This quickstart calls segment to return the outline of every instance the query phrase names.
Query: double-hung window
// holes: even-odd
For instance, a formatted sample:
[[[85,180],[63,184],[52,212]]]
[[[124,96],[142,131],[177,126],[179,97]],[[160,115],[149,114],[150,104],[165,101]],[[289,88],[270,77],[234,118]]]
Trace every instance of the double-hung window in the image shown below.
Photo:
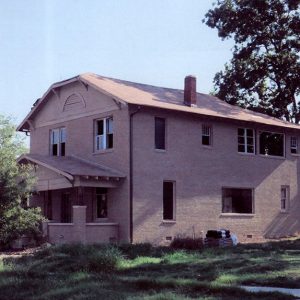
[[[212,130],[211,126],[207,125],[204,125],[203,123],[202,128],[202,145],[204,145],[211,146],[212,144]]]
[[[95,150],[97,151],[114,148],[113,147],[113,119],[112,117],[109,117],[98,120],[96,120],[95,127]]]
[[[254,154],[255,152],[255,136],[254,131],[253,129],[245,128],[238,128],[238,151],[239,153]]]
[[[286,211],[288,210],[289,202],[289,186],[282,186],[281,189],[281,211]]]
[[[290,141],[290,150],[292,154],[298,154],[298,140],[296,136],[291,136]]]
[[[66,128],[63,127],[63,128],[52,129],[50,132],[50,154],[53,156],[65,156],[66,150]]]

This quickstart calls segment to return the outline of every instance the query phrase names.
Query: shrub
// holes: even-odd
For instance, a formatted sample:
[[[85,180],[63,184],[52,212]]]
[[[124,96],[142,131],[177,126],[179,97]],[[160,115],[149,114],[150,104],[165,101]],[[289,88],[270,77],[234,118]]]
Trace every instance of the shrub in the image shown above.
[[[155,248],[149,243],[140,243],[136,244],[123,244],[119,246],[120,251],[127,257],[131,259],[133,259],[140,256],[151,256],[155,250]]]
[[[189,237],[175,237],[172,242],[171,241],[170,247],[176,249],[181,249],[194,250],[201,249],[203,246],[203,239],[201,238],[194,238],[196,239]]]

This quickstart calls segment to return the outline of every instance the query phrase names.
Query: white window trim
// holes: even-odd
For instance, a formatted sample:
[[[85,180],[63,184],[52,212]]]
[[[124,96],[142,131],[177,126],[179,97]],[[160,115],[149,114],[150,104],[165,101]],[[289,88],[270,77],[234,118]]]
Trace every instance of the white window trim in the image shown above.
[[[296,155],[300,154],[298,152],[298,137],[296,136],[291,136],[290,139],[290,151],[292,155]],[[292,145],[292,140],[294,139],[296,143],[296,145]],[[296,151],[296,153],[294,153],[293,154],[292,149],[295,149]]]
[[[258,146],[258,152],[259,156],[267,158],[284,159],[286,158],[286,137],[285,133],[280,132],[276,132],[265,130],[259,130],[257,134]],[[262,133],[265,132],[273,134],[279,134],[283,135],[283,156],[270,155],[262,154],[260,152],[260,134]]]
[[[244,131],[244,132],[243,136],[239,135],[239,134],[237,135],[239,139],[239,137],[243,137],[245,143],[241,144],[238,141],[238,146],[241,145],[244,145],[245,147],[245,151],[242,152],[238,150],[239,155],[240,154],[249,155],[255,155],[256,151],[256,138],[255,129],[252,128],[238,127],[238,129],[243,129]],[[253,152],[248,152],[248,147],[247,134],[247,130],[251,130],[253,133],[253,145],[249,145],[249,146],[253,146]]]

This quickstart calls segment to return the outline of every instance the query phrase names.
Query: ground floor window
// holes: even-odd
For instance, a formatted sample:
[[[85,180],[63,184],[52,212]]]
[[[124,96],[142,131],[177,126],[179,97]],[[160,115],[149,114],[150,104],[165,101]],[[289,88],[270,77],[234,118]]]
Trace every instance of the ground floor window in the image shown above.
[[[253,189],[237,188],[223,188],[222,191],[222,213],[233,213],[250,214],[254,213]]]
[[[107,207],[107,188],[96,188],[96,218],[99,219],[103,218],[107,218],[108,214]]]
[[[164,181],[163,184],[163,220],[175,220],[175,182],[171,181]]]
[[[289,200],[289,186],[282,186],[281,189],[281,209],[282,211],[286,211],[288,210]]]

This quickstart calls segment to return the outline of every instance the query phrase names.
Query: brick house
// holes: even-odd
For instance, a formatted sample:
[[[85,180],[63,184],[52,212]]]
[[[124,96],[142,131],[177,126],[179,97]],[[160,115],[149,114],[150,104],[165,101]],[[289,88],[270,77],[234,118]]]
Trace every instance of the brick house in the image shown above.
[[[212,96],[196,92],[196,77],[186,76],[184,90],[164,88],[109,78],[87,73],[52,85],[34,105],[22,123],[18,126],[18,130],[30,134],[30,153],[20,157],[18,162],[34,164],[37,177],[36,192],[31,200],[31,206],[40,206],[49,221],[43,226],[50,242],[59,243],[75,241],[90,243],[115,241],[163,243],[170,241],[177,235],[197,235],[209,229],[227,228],[236,233],[240,241],[247,241],[286,236],[295,234],[300,230],[299,171],[299,126],[271,117],[232,106]]]

